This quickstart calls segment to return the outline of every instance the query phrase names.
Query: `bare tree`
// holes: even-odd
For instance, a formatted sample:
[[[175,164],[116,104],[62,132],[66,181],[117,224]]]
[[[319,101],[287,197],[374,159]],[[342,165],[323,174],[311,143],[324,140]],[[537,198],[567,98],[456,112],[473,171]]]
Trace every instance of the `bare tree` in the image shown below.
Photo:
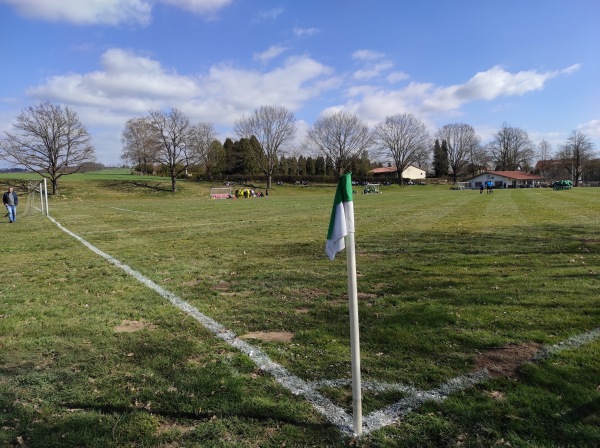
[[[586,134],[580,131],[574,130],[567,140],[566,144],[562,146],[557,155],[563,166],[571,175],[574,180],[575,187],[581,182],[583,172],[591,162],[594,156],[594,145]]]
[[[355,114],[342,111],[337,111],[326,115],[317,120],[309,130],[307,136],[307,144],[328,159],[332,161],[335,172],[338,176],[344,174],[349,167],[353,158],[358,156],[365,150],[372,146],[374,139],[366,123],[360,120]]]
[[[212,177],[212,172],[218,164],[220,155],[215,150],[213,143],[215,142],[217,134],[212,123],[199,123],[191,127],[190,138],[190,145],[200,163],[205,167],[207,176],[210,180]]]
[[[517,170],[522,169],[526,170],[530,165],[535,153],[531,142],[526,131],[518,128],[511,127],[505,122],[502,127],[497,133],[488,145],[488,149],[496,165],[497,169],[502,170]]]
[[[156,133],[151,122],[147,116],[140,118],[132,118],[126,122],[122,135],[123,152],[121,156],[121,159],[134,165],[144,174],[148,174],[149,169],[152,165],[156,158],[157,152],[161,149],[160,142],[156,137]]]
[[[0,143],[0,157],[12,164],[23,166],[50,180],[52,185],[52,194],[56,195],[58,191],[58,180],[64,175],[72,174],[80,170],[83,163],[95,161],[95,152],[91,142],[91,137],[79,119],[75,111],[67,107],[63,108],[59,105],[54,105],[47,102],[36,106],[27,108],[19,114],[14,125],[15,132],[5,132],[5,137]]]
[[[552,151],[552,145],[544,139],[538,143],[537,148],[538,148],[537,157],[539,158],[540,174],[542,176],[546,176],[547,167],[547,163],[550,159]]]
[[[479,163],[480,164],[482,158],[480,140],[472,126],[464,123],[446,124],[436,132],[436,138],[446,143],[446,147],[448,152],[449,165],[453,173],[453,180],[455,184],[458,182],[458,177],[463,174],[470,164],[474,171]]]
[[[243,117],[234,124],[234,128],[237,135],[241,138],[251,138],[253,135],[259,143],[258,149],[255,145],[251,145],[253,158],[259,168],[267,178],[267,190],[272,188],[272,176],[278,165],[279,154],[287,144],[291,143],[295,139],[296,125],[296,120],[294,114],[285,107],[271,106],[262,106],[257,109],[248,117]]]
[[[156,110],[150,112],[149,119],[153,126],[156,137],[160,144],[160,149],[156,155],[156,161],[167,166],[170,175],[173,193],[177,191],[177,185],[176,181],[178,176],[187,172],[187,169],[190,164],[197,162],[197,158],[190,144],[190,119],[177,109],[172,109],[167,112]]]
[[[425,124],[411,114],[405,113],[386,117],[385,120],[377,125],[374,131],[375,139],[382,153],[391,157],[394,161],[397,172],[399,183],[402,184],[402,174],[409,166],[425,164],[429,157],[430,149],[429,144],[430,137]]]

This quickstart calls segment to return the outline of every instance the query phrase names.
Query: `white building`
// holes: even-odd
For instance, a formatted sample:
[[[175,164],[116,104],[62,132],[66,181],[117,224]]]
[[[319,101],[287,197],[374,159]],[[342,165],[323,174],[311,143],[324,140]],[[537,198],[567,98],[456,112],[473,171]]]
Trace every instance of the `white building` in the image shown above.
[[[469,188],[474,189],[478,189],[488,181],[492,181],[494,188],[516,188],[533,187],[538,186],[545,178],[537,175],[525,173],[521,171],[488,171],[460,183]]]
[[[390,178],[397,178],[397,168],[394,166],[390,167],[376,168],[367,173],[375,177]],[[408,166],[402,173],[402,178],[414,180],[426,178],[426,171],[420,168],[412,166]]]

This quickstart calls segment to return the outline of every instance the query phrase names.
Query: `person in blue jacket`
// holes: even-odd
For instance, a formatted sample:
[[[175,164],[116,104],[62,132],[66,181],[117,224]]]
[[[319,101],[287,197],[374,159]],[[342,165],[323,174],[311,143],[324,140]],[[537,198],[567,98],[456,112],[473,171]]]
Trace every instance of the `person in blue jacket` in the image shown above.
[[[16,219],[16,207],[18,204],[18,196],[14,191],[13,187],[9,187],[7,192],[3,193],[3,202],[8,212],[9,223],[13,223]]]

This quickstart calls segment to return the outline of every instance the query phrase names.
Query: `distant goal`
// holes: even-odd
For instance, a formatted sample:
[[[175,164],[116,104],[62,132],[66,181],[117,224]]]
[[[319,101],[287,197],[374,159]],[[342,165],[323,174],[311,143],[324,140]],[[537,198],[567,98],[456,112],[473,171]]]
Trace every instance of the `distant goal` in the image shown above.
[[[457,190],[463,190],[470,189],[470,182],[458,182],[450,189]]]
[[[217,187],[215,188],[211,188],[210,195],[211,199],[227,199],[231,197],[231,193],[232,191],[231,187]]]
[[[49,216],[47,186],[47,179],[44,178],[43,181],[30,181],[27,185],[27,199],[24,210],[21,213],[22,216],[29,216],[39,212],[43,215]]]

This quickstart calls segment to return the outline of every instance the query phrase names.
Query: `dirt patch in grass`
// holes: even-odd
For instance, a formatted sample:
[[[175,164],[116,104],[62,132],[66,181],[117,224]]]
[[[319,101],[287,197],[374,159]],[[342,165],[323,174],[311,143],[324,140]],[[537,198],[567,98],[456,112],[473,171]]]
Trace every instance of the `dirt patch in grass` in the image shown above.
[[[200,279],[194,279],[196,280],[187,281],[182,283],[183,285],[188,286],[196,286],[200,284],[201,284],[202,280]]]
[[[270,342],[291,342],[294,336],[294,333],[286,331],[280,331],[276,332],[255,332],[247,333],[238,337],[242,339],[257,339]]]
[[[213,288],[210,289],[217,291],[226,291],[230,289],[231,285],[231,283],[223,281],[219,281],[218,283],[211,287]]]
[[[373,293],[365,293],[357,292],[357,299],[360,300],[364,300],[373,299],[378,297],[378,295]]]
[[[587,245],[595,245],[600,244],[600,239],[582,239],[584,240],[580,240],[582,244]]]
[[[184,435],[192,432],[196,429],[196,425],[185,425],[170,421],[168,422],[160,422],[157,430],[157,434],[160,435],[164,434],[168,432],[174,432],[180,435]],[[171,445],[174,446],[180,446],[178,445]],[[168,444],[164,446],[169,446]]]
[[[144,329],[148,329],[152,330],[158,327],[157,326],[143,321],[139,321],[123,320],[120,325],[113,328],[116,333],[129,333],[139,331]]]
[[[294,290],[291,294],[293,297],[305,299],[315,299],[320,297],[324,297],[328,295],[328,291],[316,288],[301,288],[303,289]]]
[[[487,369],[491,377],[501,377],[516,378],[517,376],[519,367],[533,358],[534,354],[541,349],[542,345],[537,343],[530,342],[522,344],[510,344],[506,346],[488,351],[480,354],[475,360],[475,366],[477,370]]]
[[[245,298],[250,296],[253,294],[249,291],[219,291],[219,294],[224,297],[234,297]]]

